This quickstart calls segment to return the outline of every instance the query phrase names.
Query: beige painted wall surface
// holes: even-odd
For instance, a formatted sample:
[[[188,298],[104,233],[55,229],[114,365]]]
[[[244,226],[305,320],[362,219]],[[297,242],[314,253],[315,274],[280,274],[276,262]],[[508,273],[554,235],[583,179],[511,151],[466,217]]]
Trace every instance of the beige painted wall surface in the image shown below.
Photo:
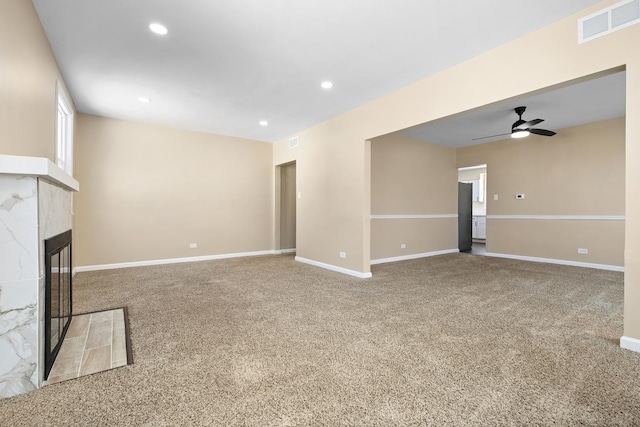
[[[457,214],[457,174],[455,149],[417,140],[396,134],[371,139],[371,215],[446,215]],[[457,218],[383,219],[375,219],[371,219],[371,259],[376,260],[386,258],[420,254],[457,248]],[[407,248],[401,248],[401,244],[405,244]]]
[[[475,168],[477,169],[463,170],[459,171],[458,174],[458,181],[473,180],[477,180],[480,178],[480,174],[482,173],[486,173],[486,168]],[[475,166],[477,165],[473,165],[471,166]]]
[[[371,214],[376,215],[401,214],[457,214],[457,180],[456,153],[455,149],[394,134],[377,138],[371,140]]]
[[[640,339],[640,260],[640,208],[640,131],[640,49],[635,49],[640,36],[640,25],[632,26],[581,45],[577,44],[577,20],[616,2],[612,0],[601,3],[439,73],[307,130],[299,131],[301,146],[295,155],[288,151],[286,156],[298,158],[298,182],[303,193],[298,212],[298,253],[314,260],[363,272],[369,272],[370,209],[366,194],[370,194],[370,182],[367,178],[367,154],[365,140],[504,100],[514,98],[618,67],[626,67],[627,75],[626,167],[625,292],[625,334]],[[288,140],[278,141],[274,154],[274,164],[282,163]],[[350,255],[346,261],[337,259],[337,247],[349,247]],[[513,60],[522,56],[523,51],[536,62]]]
[[[624,215],[625,163],[625,119],[621,118],[581,126],[557,130],[557,135],[551,138],[534,136],[520,140],[511,139],[462,148],[457,150],[457,162],[459,167],[486,163],[490,172],[487,181],[488,198],[487,215]],[[525,194],[525,200],[518,200],[514,197],[518,193]],[[493,194],[498,194],[499,200],[493,201]]]
[[[56,94],[57,80],[64,84],[44,31],[31,1],[21,0],[1,0],[0,5],[0,126],[2,133],[0,140],[0,154],[42,157],[55,161],[55,140],[57,105]]]
[[[541,215],[624,216],[625,160],[625,119],[621,118],[558,130],[555,137],[530,137],[523,140],[506,140],[457,149],[458,166],[486,163],[491,173],[487,181],[487,215]],[[487,252],[620,266],[624,265],[624,221],[510,220],[489,218],[487,225]],[[577,254],[577,248],[589,248],[589,255]],[[524,201],[514,198],[517,193],[525,194]],[[500,198],[496,201],[492,198],[495,193]]]
[[[356,138],[358,130],[347,129],[335,124],[324,123],[299,134],[299,147],[292,149],[288,149],[288,139],[274,146],[274,165],[296,160],[297,189],[301,197],[297,199],[297,235],[296,252],[298,257],[332,265],[358,272],[369,271],[369,247],[366,248],[366,267],[364,263],[365,255],[362,243],[365,239],[365,226],[368,240],[368,224],[370,212],[369,195],[362,191],[364,186],[369,186],[368,170],[370,166],[367,155],[367,143],[364,139],[356,143],[348,143]],[[346,258],[340,258],[340,252],[346,252]]]
[[[515,255],[612,266],[624,266],[624,221],[582,220],[547,220],[513,219],[489,219],[487,221],[487,252],[499,254]],[[578,254],[578,248],[588,249],[588,254]]]
[[[76,266],[81,266],[271,250],[272,200],[272,144],[79,114],[77,118],[76,151],[76,175],[84,187],[75,200],[76,226],[74,233],[74,251],[77,255]],[[197,249],[189,249],[189,243],[197,243]]]
[[[390,258],[401,257],[444,251],[458,251],[458,222],[456,218],[423,219],[371,219],[371,257],[372,261]],[[407,247],[401,248],[402,243]]]
[[[280,221],[280,249],[292,249],[296,248],[296,163],[291,163],[281,166],[281,198]]]

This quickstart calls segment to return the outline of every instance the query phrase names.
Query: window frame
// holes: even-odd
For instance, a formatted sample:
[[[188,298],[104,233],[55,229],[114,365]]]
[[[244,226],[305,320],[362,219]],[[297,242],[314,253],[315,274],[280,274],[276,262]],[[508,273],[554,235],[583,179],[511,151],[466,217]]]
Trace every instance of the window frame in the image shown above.
[[[58,81],[56,95],[56,124],[55,153],[56,165],[62,169],[71,176],[73,176],[73,154],[74,132],[74,110],[70,100],[60,81]]]

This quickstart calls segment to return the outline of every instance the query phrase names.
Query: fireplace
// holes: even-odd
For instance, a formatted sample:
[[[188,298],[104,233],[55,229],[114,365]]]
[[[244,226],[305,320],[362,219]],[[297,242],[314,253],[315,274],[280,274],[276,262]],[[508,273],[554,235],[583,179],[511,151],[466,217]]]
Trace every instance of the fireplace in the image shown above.
[[[71,321],[72,311],[72,274],[71,253],[72,231],[68,230],[44,241],[45,251],[45,343],[44,378],[47,379]]]
[[[45,358],[48,374],[71,316],[71,239],[72,217],[72,193],[80,190],[78,182],[46,158],[0,155],[0,293],[1,317],[6,321],[0,329],[0,399],[26,393],[41,387],[45,379]],[[45,317],[49,319],[45,329]]]

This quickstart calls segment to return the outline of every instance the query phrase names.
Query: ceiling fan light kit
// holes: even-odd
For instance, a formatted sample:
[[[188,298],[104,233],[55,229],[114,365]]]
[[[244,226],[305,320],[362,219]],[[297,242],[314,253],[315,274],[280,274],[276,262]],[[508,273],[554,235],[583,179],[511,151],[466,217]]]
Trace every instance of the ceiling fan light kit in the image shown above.
[[[551,137],[557,133],[549,130],[536,128],[531,127],[544,121],[544,119],[537,119],[526,121],[522,119],[522,115],[527,108],[524,106],[514,108],[515,113],[520,117],[512,126],[511,133],[501,134],[472,139],[477,140],[509,135],[513,138],[519,139],[520,138],[524,138],[532,134]]]
[[[534,128],[532,127],[544,121],[544,119],[536,119],[528,121],[523,120],[522,116],[526,109],[526,106],[521,106],[514,109],[519,118],[512,126],[512,132],[511,134],[512,138],[523,138],[528,136],[531,134],[535,134],[545,136],[552,136],[556,134],[555,132],[549,130],[543,129]]]
[[[511,134],[511,137],[514,138],[518,139],[520,138],[524,138],[530,135],[530,132],[527,130],[514,129]]]

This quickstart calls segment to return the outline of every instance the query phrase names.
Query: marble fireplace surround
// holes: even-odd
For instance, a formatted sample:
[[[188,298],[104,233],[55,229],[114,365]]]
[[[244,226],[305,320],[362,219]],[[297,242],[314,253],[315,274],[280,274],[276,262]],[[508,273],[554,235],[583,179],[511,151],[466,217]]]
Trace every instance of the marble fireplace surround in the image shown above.
[[[79,190],[79,183],[46,158],[0,155],[0,398],[9,397],[39,388],[44,380],[44,240],[72,228],[71,193]]]

